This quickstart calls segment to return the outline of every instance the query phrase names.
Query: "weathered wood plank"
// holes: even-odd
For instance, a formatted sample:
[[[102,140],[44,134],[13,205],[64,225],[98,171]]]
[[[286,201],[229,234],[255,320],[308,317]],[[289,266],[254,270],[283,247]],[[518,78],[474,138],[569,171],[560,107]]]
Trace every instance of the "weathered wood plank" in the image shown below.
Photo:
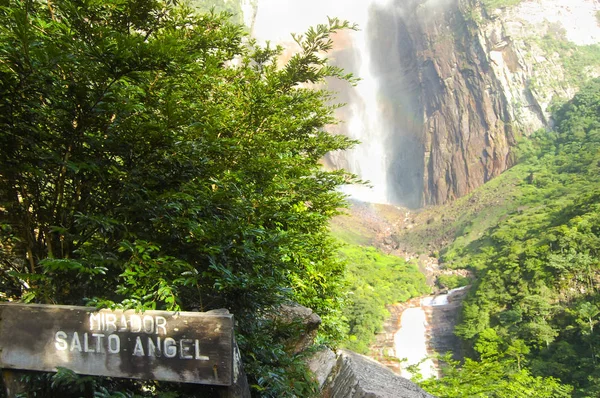
[[[0,367],[7,369],[22,369],[42,371],[56,371],[58,367],[64,367],[80,374],[230,386],[232,382],[233,372],[233,316],[229,314],[216,314],[185,312],[147,311],[138,314],[132,310],[98,310],[94,308],[69,306],[11,304],[0,304]]]

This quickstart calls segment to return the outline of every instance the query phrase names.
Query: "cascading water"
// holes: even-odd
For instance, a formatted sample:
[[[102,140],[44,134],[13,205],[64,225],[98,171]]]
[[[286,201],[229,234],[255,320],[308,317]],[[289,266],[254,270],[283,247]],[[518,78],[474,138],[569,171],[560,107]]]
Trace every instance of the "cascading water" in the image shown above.
[[[418,306],[407,308],[403,311],[400,320],[400,327],[394,336],[394,356],[405,361],[401,366],[401,375],[409,379],[414,375],[408,367],[414,365],[423,378],[439,377],[439,370],[435,361],[429,355],[431,351],[439,353],[454,352],[455,355],[460,354],[460,344],[457,336],[453,333],[458,317],[458,311],[467,292],[468,286],[452,289],[446,293],[421,298],[418,302]]]
[[[417,365],[419,372],[424,379],[428,379],[437,375],[437,370],[433,361],[428,356],[427,337],[427,326],[428,324],[426,314],[422,307],[407,308],[402,314],[400,328],[394,336],[394,353],[396,357],[407,362],[401,365],[401,375],[409,379],[414,375],[407,368],[412,365]]]
[[[311,26],[328,21],[326,16],[333,16],[358,24],[360,30],[340,33],[334,40],[333,62],[361,79],[356,87],[343,86],[332,83],[334,90],[340,93],[340,100],[348,104],[337,114],[342,123],[338,128],[339,132],[362,142],[352,150],[329,155],[326,161],[329,166],[335,168],[343,168],[370,182],[370,186],[348,186],[343,189],[350,197],[364,202],[398,204],[416,208],[421,203],[423,168],[423,146],[418,138],[419,112],[409,88],[401,60],[402,46],[400,42],[402,35],[397,8],[391,0],[258,0],[252,27],[252,35],[260,42],[268,41],[291,45],[291,33],[303,33]]]
[[[368,40],[365,34],[356,34],[353,42],[354,46],[354,51],[360,65],[357,75],[362,79],[356,88],[357,99],[348,105],[350,114],[347,124],[346,134],[351,137],[360,140],[361,144],[349,151],[345,156],[348,163],[348,169],[370,183],[372,187],[358,186],[346,186],[347,193],[354,198],[368,202],[379,202],[388,203],[390,199],[388,191],[387,178],[389,155],[386,151],[385,145],[389,132],[385,125],[380,102],[378,96],[378,79],[374,74],[368,48]],[[364,29],[369,29],[367,24]]]

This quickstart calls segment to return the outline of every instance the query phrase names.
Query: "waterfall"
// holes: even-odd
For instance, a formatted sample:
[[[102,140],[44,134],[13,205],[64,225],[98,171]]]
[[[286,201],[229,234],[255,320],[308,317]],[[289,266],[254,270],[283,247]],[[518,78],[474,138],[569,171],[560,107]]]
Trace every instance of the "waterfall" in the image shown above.
[[[427,345],[427,329],[428,323],[426,318],[426,314],[422,307],[413,307],[403,311],[401,318],[401,327],[394,336],[395,354],[398,359],[407,361],[401,365],[401,375],[406,378],[410,379],[414,375],[406,368],[411,365],[417,365],[418,370],[422,377],[426,379],[437,376],[438,371],[432,359],[427,357],[429,356]]]
[[[364,31],[354,35],[353,46],[356,62],[359,66],[356,74],[362,79],[355,89],[356,99],[348,104],[349,115],[346,127],[345,134],[352,138],[360,140],[361,144],[350,150],[345,155],[348,171],[358,175],[369,182],[370,187],[354,185],[345,187],[345,191],[352,197],[365,202],[380,203],[389,203],[391,198],[388,191],[387,176],[391,154],[386,151],[386,144],[389,134],[389,130],[385,123],[379,89],[379,79],[375,74],[369,50],[369,41],[366,33],[370,27],[368,19],[364,24]]]
[[[339,93],[339,100],[348,104],[337,115],[342,122],[339,126],[332,127],[333,131],[346,135],[361,142],[354,149],[340,153],[331,153],[325,160],[328,167],[345,169],[370,182],[370,187],[354,185],[343,187],[344,192],[354,199],[365,202],[395,204],[417,207],[421,204],[423,168],[423,147],[419,138],[419,109],[406,75],[405,67],[402,63],[403,37],[402,24],[397,6],[390,0],[258,0],[252,27],[252,35],[260,42],[268,41],[294,47],[290,33],[303,33],[311,26],[327,22],[327,15],[358,24],[360,31],[339,32],[334,39],[334,49],[330,55],[333,63],[352,73],[361,80],[355,88],[329,81],[330,88]]]
[[[468,286],[450,289],[447,293],[423,297],[419,301],[418,306],[405,309],[402,313],[400,321],[400,327],[394,335],[394,354],[398,359],[407,360],[401,366],[401,375],[410,379],[414,374],[407,369],[411,365],[417,365],[417,369],[424,379],[440,376],[437,362],[431,358],[430,353],[435,352],[443,354],[449,351],[453,352],[456,358],[460,357],[460,342],[453,332],[458,321],[458,317],[462,302],[468,291]]]

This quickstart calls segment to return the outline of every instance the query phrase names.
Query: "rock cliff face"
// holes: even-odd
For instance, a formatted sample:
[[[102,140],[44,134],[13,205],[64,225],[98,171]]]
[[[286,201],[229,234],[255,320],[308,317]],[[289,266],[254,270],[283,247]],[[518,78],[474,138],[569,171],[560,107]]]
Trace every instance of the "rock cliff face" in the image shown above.
[[[574,82],[569,81],[558,53],[549,53],[540,42],[543,36],[556,31],[562,38],[581,45],[598,42],[597,3],[592,0],[529,0],[511,8],[495,10],[489,15],[477,0],[408,0],[377,8],[373,17],[380,21],[372,48],[381,63],[396,64],[403,72],[402,89],[410,93],[413,119],[423,122],[417,127],[408,128],[417,144],[410,149],[411,153],[418,151],[423,159],[423,170],[415,170],[413,175],[422,175],[422,204],[441,204],[466,194],[514,164],[513,148],[518,138],[550,124],[548,106],[553,97],[568,97],[574,93]],[[386,30],[397,35],[386,44],[379,41]],[[591,76],[598,74],[598,67],[583,71]],[[401,163],[397,166],[404,169],[416,166]]]
[[[409,64],[410,79],[419,83],[418,95],[421,106],[423,124],[420,131],[423,148],[424,169],[423,174],[423,203],[428,204],[440,204],[465,194],[506,169],[511,164],[510,147],[515,143],[515,134],[503,89],[493,76],[489,58],[456,1],[443,2],[408,1],[403,3],[399,14],[404,34],[397,42],[402,48],[400,53],[408,55],[400,61]]]
[[[325,163],[332,168],[343,167],[372,182],[375,194],[366,197],[350,192],[356,199],[416,207],[431,204],[442,204],[466,194],[510,167],[515,162],[514,147],[520,137],[552,124],[548,107],[553,99],[571,97],[585,77],[600,76],[600,49],[588,46],[600,42],[600,28],[598,20],[600,5],[597,0],[524,0],[504,1],[515,5],[493,9],[481,5],[488,0],[366,0],[350,4],[341,0],[287,0],[270,13],[275,4],[266,0],[257,0],[258,20],[252,33],[275,40],[274,30],[283,21],[313,24],[318,10],[360,23],[362,32],[344,32],[337,35],[331,56],[336,64],[363,79],[357,88],[332,84],[330,88],[340,93],[339,100],[349,103],[337,116],[345,122],[331,130],[356,138],[363,143],[352,151],[330,155]],[[586,46],[586,55],[581,56],[577,46]],[[285,26],[283,30],[304,30]]]

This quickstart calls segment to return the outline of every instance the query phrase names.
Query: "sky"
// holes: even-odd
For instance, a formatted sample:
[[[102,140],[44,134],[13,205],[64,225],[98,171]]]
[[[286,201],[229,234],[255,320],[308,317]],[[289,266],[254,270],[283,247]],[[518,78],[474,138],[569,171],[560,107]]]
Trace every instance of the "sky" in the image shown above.
[[[270,40],[279,42],[291,40],[290,33],[304,33],[308,27],[327,22],[327,16],[348,20],[361,26],[366,25],[367,11],[370,4],[377,3],[385,3],[390,0],[258,0],[258,9],[253,36],[260,40]]]

